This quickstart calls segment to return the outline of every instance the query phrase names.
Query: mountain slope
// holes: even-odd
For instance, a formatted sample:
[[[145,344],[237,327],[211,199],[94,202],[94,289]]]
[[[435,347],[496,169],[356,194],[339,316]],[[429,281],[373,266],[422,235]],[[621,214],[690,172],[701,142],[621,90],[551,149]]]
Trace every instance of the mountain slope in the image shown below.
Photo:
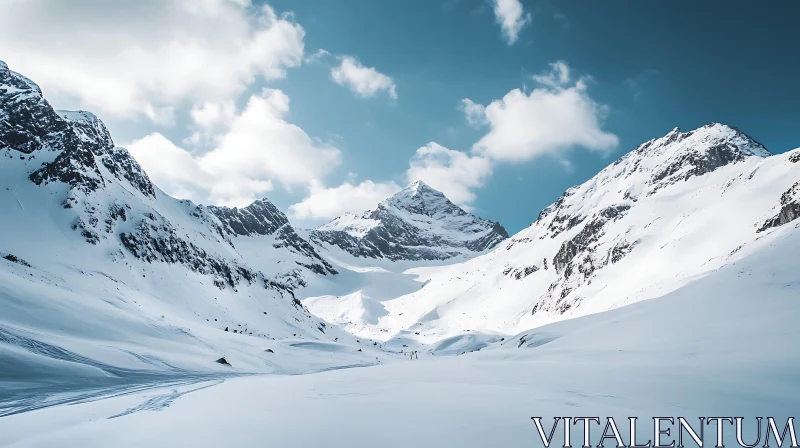
[[[514,333],[547,323],[614,308],[648,298],[659,297],[708,274],[736,259],[741,249],[785,226],[796,232],[800,173],[799,150],[774,157],[762,146],[735,128],[714,123],[690,132],[673,131],[663,137],[646,142],[612,164],[584,184],[572,188],[540,214],[536,222],[486,254],[458,265],[408,270],[423,287],[393,299],[382,301],[383,315],[373,323],[354,321],[347,327],[356,334],[400,341],[417,340],[429,343],[467,331]],[[323,317],[333,309],[322,301],[308,301],[312,310]]]
[[[237,370],[272,370],[281,364],[263,352],[263,341],[277,339],[351,339],[309,313],[294,295],[312,277],[336,274],[332,266],[320,256],[316,248],[296,233],[284,215],[265,199],[244,208],[208,207],[169,197],[152,184],[146,173],[124,148],[115,147],[108,130],[98,118],[89,112],[54,111],[37,85],[0,62],[0,228],[0,361],[16,365],[12,378],[34,380],[40,375],[58,375],[58,370],[40,368],[56,361],[78,367],[97,366],[106,373],[123,366],[130,371],[232,371],[213,361],[225,354]],[[290,372],[300,368],[303,363],[279,367]],[[53,349],[42,353],[31,348],[47,346]]]
[[[468,213],[448,200],[443,194],[421,181],[417,181],[379,204],[375,210],[365,212],[361,215],[345,214],[311,232],[309,237],[319,244],[335,246],[357,257],[389,259],[393,261],[444,260],[456,257],[471,256],[496,246],[509,236],[500,224],[480,218]]]
[[[61,406],[0,419],[0,432],[13,447],[74,446],[161,446],[167,439],[174,446],[261,446],[268,437],[271,445],[285,447],[336,446],[359,447],[392,446],[482,447],[541,447],[541,441],[528,415],[542,415],[547,429],[553,420],[548,416],[591,415],[614,417],[628,446],[628,416],[683,416],[704,438],[706,447],[717,441],[713,425],[701,432],[697,417],[713,415],[743,415],[743,441],[755,441],[756,416],[773,416],[780,431],[789,416],[795,415],[800,395],[795,383],[800,373],[800,352],[783,348],[800,338],[800,287],[795,260],[800,247],[800,233],[784,227],[742,251],[742,258],[698,281],[658,299],[537,328],[465,356],[445,356],[419,351],[419,361],[404,361],[367,369],[345,369],[313,375],[253,376],[217,384],[142,391],[97,402]],[[602,425],[591,429],[591,446],[604,445]],[[672,434],[662,438],[665,445],[676,439],[677,423],[663,422]],[[736,426],[728,423],[722,427],[726,440],[735,441]],[[560,428],[554,433],[553,447],[566,445]],[[572,426],[572,445],[583,436],[580,424]],[[650,441],[651,427],[639,428],[639,437]],[[419,422],[436,422],[423,427]]]

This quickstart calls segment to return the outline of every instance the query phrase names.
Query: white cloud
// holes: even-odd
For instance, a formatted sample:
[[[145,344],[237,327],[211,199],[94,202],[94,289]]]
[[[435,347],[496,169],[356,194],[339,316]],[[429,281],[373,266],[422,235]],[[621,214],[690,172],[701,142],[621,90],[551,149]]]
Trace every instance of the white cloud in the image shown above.
[[[497,100],[485,107],[484,116],[490,127],[489,132],[473,145],[473,153],[499,161],[522,162],[547,154],[561,157],[563,152],[574,147],[582,147],[592,150],[608,150],[619,145],[617,136],[602,129],[602,121],[608,108],[598,104],[589,96],[585,77],[571,83],[569,67],[562,62],[552,63],[550,72],[533,77],[540,85],[528,94],[517,88],[509,92],[501,99]]]
[[[185,141],[188,143],[196,145],[213,140],[216,136],[227,128],[236,116],[236,107],[233,100],[225,100],[217,102],[207,101],[201,105],[193,107],[189,113],[193,123],[194,131]]]
[[[284,77],[287,68],[298,66],[303,61],[304,29],[288,16],[279,16],[268,6],[254,6],[247,0],[141,0],[126,2],[110,2],[106,0],[8,0],[0,3],[0,56],[16,70],[37,81],[51,100],[55,98],[58,107],[86,108],[102,114],[124,117],[142,116],[161,124],[173,124],[175,109],[185,105],[201,107],[206,101],[217,102],[239,95],[257,78],[272,79]]]
[[[364,67],[356,58],[349,56],[340,57],[340,65],[331,69],[331,76],[334,82],[341,85],[346,86],[354,93],[361,97],[365,98],[374,97],[379,91],[386,91],[391,99],[397,99],[396,86],[392,78],[384,74],[379,72],[373,67]]]
[[[477,156],[471,156],[462,152],[446,148],[433,141],[415,151],[404,177],[408,185],[420,179],[445,194],[450,200],[468,210],[476,198],[474,190],[483,186],[492,174],[491,160]],[[394,182],[375,182],[367,180],[358,184],[346,182],[336,187],[326,188],[319,182],[311,183],[308,196],[300,202],[289,207],[289,213],[294,218],[302,220],[317,220],[334,218],[346,212],[356,213],[372,209],[381,201],[396,193],[402,188]]]
[[[193,107],[190,113],[191,118],[196,125],[204,129],[214,128],[213,127],[230,123],[235,115],[235,106],[233,101],[224,101],[220,102],[206,102],[199,106]]]
[[[573,72],[565,62],[558,61],[550,64],[549,70],[532,77],[540,86],[528,95],[517,88],[485,107],[468,99],[463,99],[459,105],[469,123],[475,126],[485,124],[489,126],[489,132],[474,145],[472,155],[447,148],[433,142],[418,149],[410,161],[405,176],[407,183],[422,180],[444,193],[454,202],[469,210],[476,197],[475,190],[485,185],[492,175],[494,164],[500,161],[523,162],[544,154],[555,155],[565,167],[569,168],[570,161],[562,156],[562,152],[576,146],[597,150],[609,149],[619,144],[616,136],[601,129],[602,120],[607,108],[596,103],[588,94],[586,76],[573,80]],[[318,219],[335,217],[347,211],[361,211],[372,208],[378,202],[394,193],[399,187],[392,182],[380,183],[365,181],[358,185],[348,182],[333,188],[324,188],[320,183],[312,186],[310,196],[289,208],[294,217],[301,219]]]
[[[324,49],[320,49],[305,58],[305,63],[309,64],[318,62],[331,56],[330,52]]]
[[[472,127],[477,127],[485,123],[485,110],[484,106],[476,103],[469,99],[464,98],[459,105],[459,109],[464,112],[467,121]]]
[[[512,46],[518,39],[518,35],[522,28],[531,23],[531,17],[529,13],[525,13],[522,4],[519,0],[494,0],[494,12],[497,22],[500,26],[508,44]]]
[[[459,151],[446,148],[434,142],[432,142],[418,149],[410,161],[409,168],[406,173],[408,183],[421,180],[438,190],[443,192],[450,200],[459,205],[468,207],[476,198],[473,190],[483,186],[492,173],[492,165],[488,159],[478,156],[472,156]]]
[[[284,120],[289,108],[289,99],[281,90],[265,89],[259,94],[251,96],[241,113],[233,117],[224,133],[215,138],[214,149],[201,155],[195,155],[175,145],[160,134],[153,134],[127,145],[129,150],[150,175],[158,186],[171,195],[188,198],[199,202],[235,206],[245,206],[273,188],[273,181],[288,187],[315,183],[340,164],[340,151],[330,144],[312,139],[300,128]],[[200,116],[213,122],[219,116],[213,113],[197,112]]]
[[[550,69],[549,71],[538,74],[532,76],[533,80],[543,85],[556,88],[566,86],[570,81],[570,67],[563,61],[557,61],[549,64]]]
[[[331,188],[327,188],[318,183],[311,184],[309,196],[300,202],[289,207],[289,212],[292,217],[303,220],[309,220],[330,219],[338,216],[346,212],[357,213],[375,208],[379,202],[394,194],[402,188],[393,182],[377,183],[367,180],[356,185],[346,182],[339,186]]]
[[[177,146],[161,134],[153,133],[126,145],[129,151],[160,189],[175,197],[190,199],[197,201],[204,199],[207,195],[206,186],[211,184],[214,175],[203,170],[191,153]]]

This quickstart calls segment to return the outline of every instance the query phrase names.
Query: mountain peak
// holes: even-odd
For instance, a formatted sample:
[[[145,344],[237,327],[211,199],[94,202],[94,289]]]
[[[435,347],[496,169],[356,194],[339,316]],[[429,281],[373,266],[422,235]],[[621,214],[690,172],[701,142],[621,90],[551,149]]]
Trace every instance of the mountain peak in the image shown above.
[[[732,126],[712,122],[694,130],[682,133],[677,127],[662,137],[650,140],[618,160],[613,166],[622,165],[630,172],[649,172],[649,179],[639,180],[652,188],[651,193],[667,185],[711,172],[724,166],[741,162],[751,157],[765,158],[772,155],[765,147],[747,135]]]
[[[643,197],[647,197],[673,185],[708,174],[722,168],[736,169],[731,166],[750,160],[754,163],[772,155],[765,147],[735,127],[720,123],[713,122],[684,133],[677,126],[662,137],[651,139],[620,158],[583,184],[570,188],[553,204],[542,211],[537,222],[553,214],[554,222],[547,228],[555,234],[573,227],[581,222],[587,215],[578,211],[607,194],[604,200],[619,195],[615,202],[627,206]],[[599,186],[616,185],[616,192]]]
[[[468,213],[453,203],[441,192],[418,180],[381,202],[376,209],[359,214],[345,213],[312,232],[312,239],[334,245],[358,257],[385,258],[392,260],[442,260],[458,256],[467,256],[494,247],[509,236],[504,228],[497,223],[483,219]]]
[[[436,190],[423,181],[422,180],[418,180],[406,187],[413,190],[417,192],[432,192],[441,193],[437,190]]]
[[[393,196],[394,197],[417,196],[424,196],[447,197],[441,191],[437,190],[421,180],[417,180]]]
[[[80,110],[55,110],[59,115],[66,120],[77,121],[94,122],[100,119],[93,113],[88,111]]]
[[[410,185],[384,201],[379,205],[379,209],[388,207],[403,210],[410,213],[432,217],[439,215],[465,215],[466,212],[454,204],[441,192],[433,188],[421,181],[417,181]]]
[[[254,200],[251,204],[241,208],[236,207],[214,206],[209,206],[205,208],[218,218],[230,234],[243,236],[262,235],[271,235],[289,222],[286,216],[271,202],[265,198]]]
[[[40,87],[30,79],[10,69],[4,61],[0,60],[0,87],[4,87],[5,93],[22,93],[31,92],[35,95],[41,96],[42,94]]]
[[[83,143],[91,145],[100,154],[106,153],[115,147],[110,133],[103,122],[93,113],[85,111],[56,110],[55,112],[64,120],[70,124],[77,135]]]
[[[716,122],[712,122],[688,132],[681,132],[677,126],[664,136],[648,141],[636,149],[641,154],[651,156],[657,156],[669,153],[706,153],[724,148],[726,153],[724,159],[730,159],[723,162],[739,161],[741,157],[755,156],[766,157],[772,155],[765,147],[743,132],[732,126]]]

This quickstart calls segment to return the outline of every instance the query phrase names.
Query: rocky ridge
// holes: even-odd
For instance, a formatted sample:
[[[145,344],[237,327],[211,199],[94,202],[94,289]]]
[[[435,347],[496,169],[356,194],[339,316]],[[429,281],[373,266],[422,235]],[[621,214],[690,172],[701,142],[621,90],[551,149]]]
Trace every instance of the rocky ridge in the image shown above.
[[[207,207],[173,199],[158,191],[142,168],[124,148],[116,147],[107,128],[94,114],[84,111],[56,111],[48,103],[37,85],[0,61],[0,150],[9,155],[17,153],[26,166],[32,168],[28,176],[33,183],[40,186],[64,184],[69,187],[60,205],[73,216],[71,227],[89,243],[96,245],[102,242],[125,249],[130,256],[149,262],[178,263],[196,272],[213,276],[218,287],[234,287],[243,281],[251,283],[260,277],[265,287],[276,288],[291,294],[296,287],[305,283],[305,273],[328,275],[337,272],[318,253],[312,245],[297,234],[284,214],[266,199],[260,200],[245,208]],[[215,253],[214,245],[221,244],[235,249],[235,237],[275,234],[274,250],[285,250],[294,261],[295,268],[277,273],[261,273],[247,267],[247,262],[239,257]],[[186,217],[196,221],[190,230],[172,222],[163,210],[165,202],[178,202]]]
[[[471,214],[454,204],[443,194],[421,181],[417,181],[379,204],[377,208],[360,214],[345,214],[311,232],[310,237],[313,241],[337,247],[357,257],[384,259],[395,261],[406,260],[445,260],[457,257],[470,257],[495,247],[509,236],[506,231],[499,223],[486,220]]]

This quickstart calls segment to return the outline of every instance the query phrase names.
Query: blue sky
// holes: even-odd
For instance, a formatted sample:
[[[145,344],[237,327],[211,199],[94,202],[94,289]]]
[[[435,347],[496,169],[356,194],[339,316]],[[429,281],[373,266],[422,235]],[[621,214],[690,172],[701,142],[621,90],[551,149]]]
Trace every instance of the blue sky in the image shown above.
[[[798,39],[795,23],[800,7],[797,2],[639,1],[575,2],[521,1],[516,38],[512,43],[492,0],[404,1],[268,1],[275,20],[264,26],[263,3],[240,6],[227,0],[208,0],[209,9],[191,25],[184,14],[148,16],[154,12],[132,4],[121,8],[96,8],[74,20],[88,42],[116,22],[124,32],[112,32],[104,46],[88,47],[76,36],[69,61],[88,61],[82,65],[49,67],[35,60],[54,61],[45,43],[16,34],[12,41],[0,37],[0,59],[40,83],[55,107],[91,109],[108,124],[117,144],[133,145],[132,152],[165,191],[201,202],[215,201],[195,179],[206,178],[181,162],[225,145],[238,145],[235,153],[223,152],[204,166],[221,166],[227,157],[242,157],[244,166],[282,161],[263,170],[221,168],[207,176],[210,184],[227,175],[253,187],[242,194],[239,185],[222,185],[217,189],[246,202],[247,194],[265,195],[301,225],[316,225],[339,211],[361,208],[407,183],[413,173],[421,173],[478,215],[501,222],[512,233],[524,228],[568,187],[585,181],[616,158],[648,139],[663,135],[676,126],[688,131],[714,120],[738,127],[776,153],[800,146],[800,101]],[[195,31],[200,38],[212,33],[217,41],[242,39],[240,22],[258,30],[284,28],[258,59],[236,58],[219,63],[257,67],[251,72],[212,66],[225,55],[194,49],[214,76],[173,66],[162,49]],[[570,127],[568,117],[549,126],[553,134],[510,135],[516,129],[537,128],[539,102],[490,120],[485,117],[470,125],[464,112],[463,99],[485,106],[501,100],[516,88],[525,100],[536,88],[557,96],[571,89],[592,119]],[[224,127],[206,129],[207,135],[189,142],[200,126],[191,111],[208,102],[230,105],[229,114],[242,117],[252,95],[260,95],[265,110],[280,109],[279,123],[251,121],[248,139]],[[346,57],[384,77],[377,89],[366,96],[346,81],[335,83],[334,72]],[[137,64],[109,83],[97,73],[114,73],[96,61],[126,52],[132,41],[144,54],[135,53]],[[63,27],[53,5],[43,0],[17,16],[53,15],[52,20],[38,20],[54,28]],[[154,19],[181,31],[159,37]],[[357,199],[353,195],[365,180],[376,185]],[[98,77],[89,83],[63,81],[62,77]],[[446,155],[445,171],[427,169]],[[148,70],[130,81],[124,75],[141,67]],[[198,88],[182,89],[181,81],[191,84],[196,73]],[[242,146],[260,154],[252,163]],[[415,159],[428,170],[411,171]],[[417,152],[433,141],[439,149]],[[293,173],[295,164],[314,167]],[[316,195],[302,210],[295,205]],[[158,82],[178,72],[175,82]],[[562,84],[559,66],[569,71]],[[58,28],[60,36],[78,31]],[[272,139],[273,124],[282,137]],[[157,133],[163,140],[142,139]],[[334,189],[350,184],[354,191]],[[544,110],[544,118],[558,112]]]

